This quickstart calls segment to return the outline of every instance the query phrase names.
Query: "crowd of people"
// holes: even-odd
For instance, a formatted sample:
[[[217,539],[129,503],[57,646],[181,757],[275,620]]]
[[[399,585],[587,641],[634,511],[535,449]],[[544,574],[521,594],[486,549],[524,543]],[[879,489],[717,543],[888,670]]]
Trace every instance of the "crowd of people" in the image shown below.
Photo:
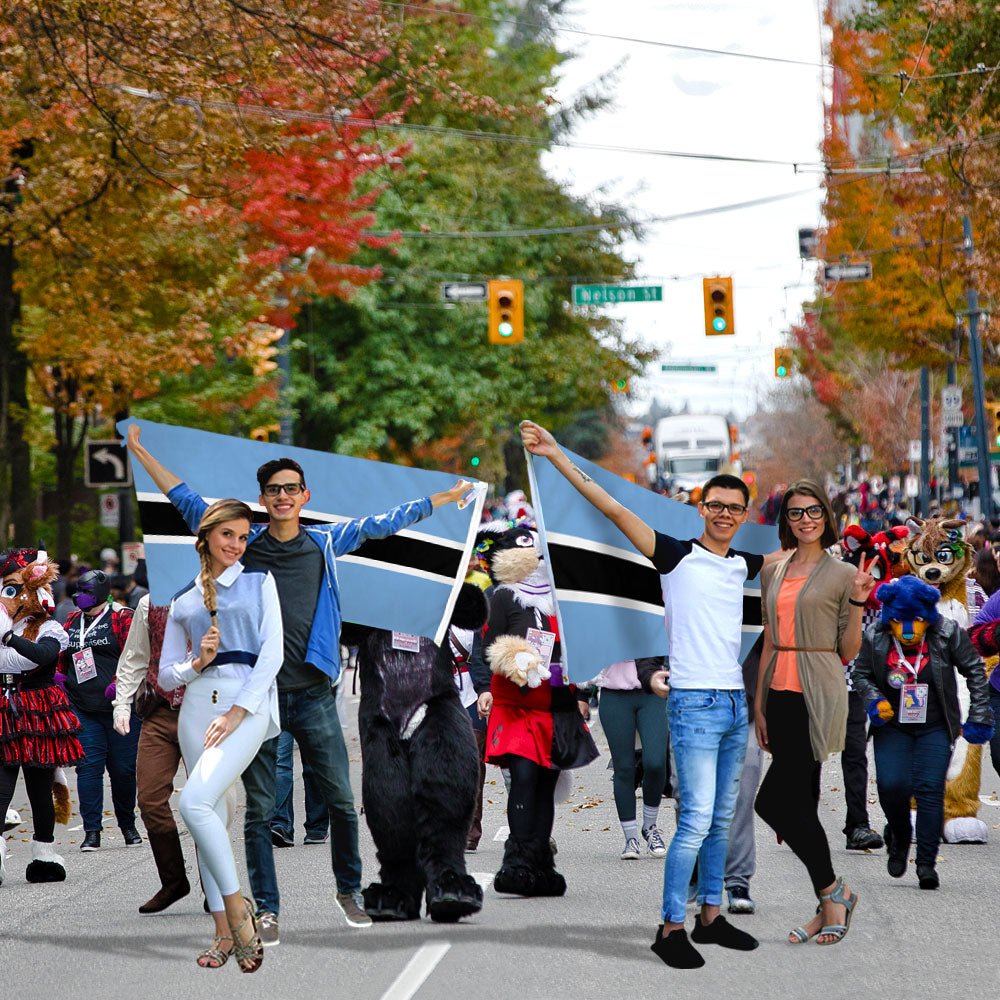
[[[478,531],[467,578],[443,643],[342,623],[336,560],[370,540],[384,539],[466,496],[466,482],[368,518],[306,526],[300,516],[310,497],[305,471],[290,457],[267,462],[256,472],[265,524],[238,498],[208,503],[147,450],[133,426],[128,447],[196,536],[192,581],[165,606],[152,605],[144,581],[85,567],[60,567],[39,550],[15,549],[0,555],[0,809],[8,809],[20,774],[31,804],[33,835],[28,881],[62,882],[67,867],[54,848],[54,822],[67,808],[61,768],[76,767],[84,853],[101,849],[104,773],[109,775],[115,819],[127,846],[143,844],[134,816],[137,802],[161,884],[139,912],[160,913],[191,892],[170,797],[181,761],[187,772],[178,810],[194,841],[212,939],[195,957],[200,967],[256,971],[279,938],[280,897],[273,850],[294,843],[291,763],[294,743],[304,763],[306,843],[330,843],[336,902],[349,926],[419,918],[423,901],[432,920],[451,922],[479,911],[484,894],[466,870],[464,856],[480,844],[486,763],[504,769],[509,833],[493,890],[526,897],[561,896],[568,888],[557,866],[553,826],[559,774],[591,763],[599,754],[586,721],[596,705],[609,747],[625,863],[647,854],[665,859],[661,916],[651,950],[673,969],[704,966],[699,944],[752,952],[758,940],[721,915],[754,913],[755,813],[803,863],[816,912],[788,934],[788,944],[836,945],[848,935],[861,893],[838,875],[818,809],[822,763],[842,753],[848,850],[887,849],[887,874],[904,877],[913,838],[910,801],[916,799],[916,872],[921,889],[938,889],[937,852],[945,830],[947,770],[956,743],[989,744],[1000,774],[994,712],[1000,708],[1000,665],[988,675],[982,658],[1000,654],[1000,575],[990,532],[938,518],[925,557],[906,564],[907,527],[844,521],[824,489],[807,478],[785,486],[773,512],[779,546],[762,556],[731,545],[750,514],[750,490],[734,475],[714,475],[700,492],[701,535],[685,539],[664,535],[621,504],[567,457],[547,430],[526,420],[520,429],[527,451],[546,459],[656,567],[666,609],[667,655],[611,663],[591,684],[572,684],[563,664],[554,596],[528,499],[520,491],[491,504]],[[342,725],[343,642],[361,678],[362,798],[379,859],[379,879],[363,889],[356,810]],[[760,579],[762,633],[748,656],[741,656],[746,583]],[[231,842],[237,780],[245,791],[246,886],[240,885]],[[885,830],[872,829],[867,805],[869,730]],[[674,800],[677,828],[668,842],[658,827],[664,794]],[[0,843],[0,884],[6,875],[6,852]],[[699,908],[689,935],[687,905]]]

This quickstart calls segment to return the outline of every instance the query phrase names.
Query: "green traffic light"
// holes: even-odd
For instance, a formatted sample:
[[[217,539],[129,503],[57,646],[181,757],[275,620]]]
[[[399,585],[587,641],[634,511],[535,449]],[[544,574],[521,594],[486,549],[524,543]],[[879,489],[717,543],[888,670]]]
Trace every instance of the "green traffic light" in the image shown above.
[[[511,323],[504,321],[499,324],[498,328],[498,332],[501,337],[507,338],[513,335],[514,329]]]
[[[478,467],[480,464],[480,458],[477,456],[473,456],[470,460],[470,465],[473,467]]]
[[[783,365],[779,365],[776,369],[776,375],[781,378],[785,378],[788,374],[788,369]]]
[[[726,330],[727,326],[725,318],[718,316],[713,319],[712,323],[713,329],[717,332],[723,332]]]

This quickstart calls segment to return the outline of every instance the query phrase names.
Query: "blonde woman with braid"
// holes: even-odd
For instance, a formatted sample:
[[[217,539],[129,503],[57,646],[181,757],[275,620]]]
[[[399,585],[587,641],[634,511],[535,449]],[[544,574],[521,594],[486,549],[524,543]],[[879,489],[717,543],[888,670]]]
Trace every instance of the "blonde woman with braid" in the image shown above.
[[[246,569],[241,562],[253,521],[250,507],[238,500],[226,499],[208,506],[199,524],[196,546],[201,562],[201,573],[172,600],[164,638],[159,679],[161,687],[168,691],[185,684],[186,689],[178,721],[178,735],[188,775],[178,806],[198,849],[198,863],[209,909],[216,925],[213,944],[197,956],[202,968],[221,968],[232,954],[243,973],[255,972],[262,963],[263,949],[250,902],[242,897],[227,828],[226,792],[256,755],[263,741],[279,735],[276,676],[282,662],[283,632],[276,586],[270,573]]]

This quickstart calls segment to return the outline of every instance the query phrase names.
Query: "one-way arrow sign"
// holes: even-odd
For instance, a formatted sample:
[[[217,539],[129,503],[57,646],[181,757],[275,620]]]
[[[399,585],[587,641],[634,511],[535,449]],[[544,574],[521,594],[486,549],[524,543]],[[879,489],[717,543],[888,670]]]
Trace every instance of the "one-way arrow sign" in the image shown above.
[[[446,302],[465,301],[487,301],[487,282],[451,282],[441,284],[441,295]]]
[[[89,487],[105,487],[116,486],[127,487],[132,484],[131,470],[128,462],[126,448],[124,442],[116,440],[86,441],[85,470],[85,485]]]

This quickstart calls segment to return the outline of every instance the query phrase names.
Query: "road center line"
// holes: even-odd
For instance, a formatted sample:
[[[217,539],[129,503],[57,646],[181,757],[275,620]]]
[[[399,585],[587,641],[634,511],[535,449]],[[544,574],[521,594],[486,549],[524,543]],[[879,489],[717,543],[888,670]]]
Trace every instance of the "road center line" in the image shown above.
[[[410,1000],[417,992],[450,948],[450,942],[423,945],[410,960],[384,994],[380,1000]]]
[[[509,827],[505,825],[500,827],[493,838],[494,842],[502,842],[507,840],[509,836]]]

